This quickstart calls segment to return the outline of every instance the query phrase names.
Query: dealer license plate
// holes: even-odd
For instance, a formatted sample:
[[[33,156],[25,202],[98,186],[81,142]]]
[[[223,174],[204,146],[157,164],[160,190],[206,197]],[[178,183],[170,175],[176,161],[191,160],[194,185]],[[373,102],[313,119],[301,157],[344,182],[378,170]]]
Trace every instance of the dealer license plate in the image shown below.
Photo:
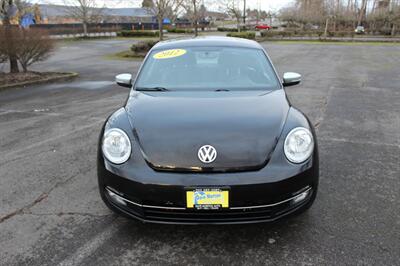
[[[224,208],[229,208],[229,190],[213,189],[194,189],[196,190],[186,191],[187,204],[187,208],[191,209],[190,208],[206,210],[214,210]]]

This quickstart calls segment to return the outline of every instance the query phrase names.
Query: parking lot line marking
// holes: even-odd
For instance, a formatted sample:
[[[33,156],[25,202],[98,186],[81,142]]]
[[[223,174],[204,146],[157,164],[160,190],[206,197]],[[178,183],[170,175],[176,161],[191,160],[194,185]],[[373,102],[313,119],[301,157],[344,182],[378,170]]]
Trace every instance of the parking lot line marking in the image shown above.
[[[123,224],[123,223],[119,222],[118,218],[112,222],[106,229],[87,241],[83,246],[78,248],[76,251],[63,261],[59,263],[59,266],[65,266],[78,265],[82,264],[83,260],[88,257],[98,249],[105,241],[109,239],[115,234],[119,231]]]

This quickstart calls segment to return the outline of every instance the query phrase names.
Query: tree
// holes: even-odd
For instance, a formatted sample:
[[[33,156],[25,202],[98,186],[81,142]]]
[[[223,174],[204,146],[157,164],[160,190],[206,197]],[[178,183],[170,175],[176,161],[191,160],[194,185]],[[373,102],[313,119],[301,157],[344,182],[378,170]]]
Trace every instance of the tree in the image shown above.
[[[24,72],[28,72],[28,67],[34,63],[38,62],[43,61],[48,58],[51,53],[54,49],[55,45],[53,40],[49,37],[48,33],[42,30],[34,29],[28,29],[26,30],[20,30],[18,36],[17,56],[18,60],[22,67]]]
[[[35,4],[33,8],[33,13],[35,18],[35,22],[36,24],[40,24],[42,19],[42,17],[39,5],[37,4]]]
[[[356,26],[363,26],[369,29],[370,33],[378,31],[382,34],[395,34],[400,24],[400,0],[296,0],[295,4],[280,11],[280,15],[281,20],[291,22],[292,25],[299,25],[303,26],[310,24],[324,26],[327,32],[332,31],[334,32],[341,29],[345,29],[353,32]]]
[[[267,13],[266,11],[262,11],[260,14],[260,18],[263,20],[267,19],[268,18],[269,18],[269,22],[270,26],[272,26],[273,20],[273,19],[275,15],[274,13],[270,11]]]
[[[240,21],[242,17],[242,12],[238,6],[236,4],[236,0],[224,0],[223,4],[225,7],[225,12],[230,16],[236,19],[237,24],[237,28],[240,33]]]
[[[24,72],[28,72],[28,67],[34,63],[47,59],[50,54],[54,49],[54,41],[49,37],[48,33],[42,30],[34,29],[20,29],[16,27],[12,28],[11,30],[13,38],[12,40],[6,38],[7,34],[6,29],[0,27],[0,62],[7,60],[8,56],[10,52],[10,45],[12,48],[12,53],[14,54],[17,61],[21,66]]]
[[[2,42],[3,57],[6,56],[8,57],[10,66],[10,73],[18,73],[19,71],[18,63],[17,58],[15,52],[15,48],[13,44],[14,37],[13,34],[14,32],[13,27],[10,22],[11,18],[16,14],[17,8],[14,0],[1,0],[0,5],[0,17],[2,17],[2,21],[4,26],[4,39]]]
[[[177,13],[178,13],[181,6],[182,6],[183,0],[155,0],[154,2],[154,6],[152,10],[156,17],[158,22],[159,32],[159,41],[163,40],[163,21],[168,12]]]
[[[186,11],[186,15],[190,20],[191,21],[194,28],[194,33],[197,38],[198,34],[198,29],[201,12],[199,10],[201,6],[202,0],[188,0],[184,1],[183,7]]]
[[[104,11],[104,8],[97,5],[99,1],[95,0],[62,0],[65,6],[65,11],[68,15],[81,21],[83,27],[84,37],[88,36],[88,24],[93,22],[99,19],[102,15]]]
[[[17,10],[17,14],[20,18],[24,16],[27,13],[31,12],[33,8],[32,7],[32,3],[31,5],[28,1],[20,0],[14,0],[14,4],[15,4]]]
[[[361,6],[361,10],[360,8],[359,12],[357,26],[361,26],[362,22],[365,17],[368,3],[368,0],[362,0]]]
[[[395,36],[396,34],[397,29],[396,28],[399,24],[400,26],[400,3],[396,2],[393,1],[392,5],[391,5],[389,13],[388,20],[391,24],[391,28],[390,32],[391,36]]]
[[[142,3],[142,8],[151,9],[155,8],[154,7],[154,3],[153,0],[143,0]]]
[[[182,13],[183,10],[180,5],[179,7],[175,7],[175,9],[169,8],[168,8],[165,16],[170,19],[171,23],[171,24],[175,25],[176,22],[181,13]]]
[[[198,12],[199,21],[201,22],[206,20],[207,14],[207,9],[205,5],[203,4],[201,4],[201,5]]]
[[[245,27],[246,23],[246,0],[243,0],[244,5],[243,10],[243,24]]]
[[[290,25],[294,24],[297,20],[297,13],[294,7],[284,7],[286,8],[282,8],[279,12],[279,17],[281,21],[284,21],[288,23],[288,25]]]

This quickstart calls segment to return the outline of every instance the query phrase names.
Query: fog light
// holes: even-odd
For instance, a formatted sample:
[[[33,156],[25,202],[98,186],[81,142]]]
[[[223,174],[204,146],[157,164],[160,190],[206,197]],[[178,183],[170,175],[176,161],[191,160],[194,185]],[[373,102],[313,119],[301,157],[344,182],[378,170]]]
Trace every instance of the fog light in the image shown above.
[[[123,198],[121,197],[117,194],[108,189],[106,189],[107,192],[111,199],[115,202],[125,206],[127,205]]]
[[[293,204],[296,204],[306,199],[310,191],[310,189],[309,189],[306,191],[301,193],[295,197],[292,201]]]

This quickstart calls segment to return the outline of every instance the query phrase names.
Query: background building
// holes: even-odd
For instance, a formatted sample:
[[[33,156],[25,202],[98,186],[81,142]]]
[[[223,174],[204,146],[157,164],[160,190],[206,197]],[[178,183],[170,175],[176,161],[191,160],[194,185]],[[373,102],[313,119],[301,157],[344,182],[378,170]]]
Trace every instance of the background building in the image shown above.
[[[100,23],[120,23],[143,22],[154,22],[155,20],[154,14],[149,9],[141,8],[97,8],[93,9],[93,13],[99,14],[95,22]],[[40,12],[42,20],[41,24],[61,24],[76,23],[80,23],[80,20],[71,16],[71,7],[58,5],[39,5]]]

